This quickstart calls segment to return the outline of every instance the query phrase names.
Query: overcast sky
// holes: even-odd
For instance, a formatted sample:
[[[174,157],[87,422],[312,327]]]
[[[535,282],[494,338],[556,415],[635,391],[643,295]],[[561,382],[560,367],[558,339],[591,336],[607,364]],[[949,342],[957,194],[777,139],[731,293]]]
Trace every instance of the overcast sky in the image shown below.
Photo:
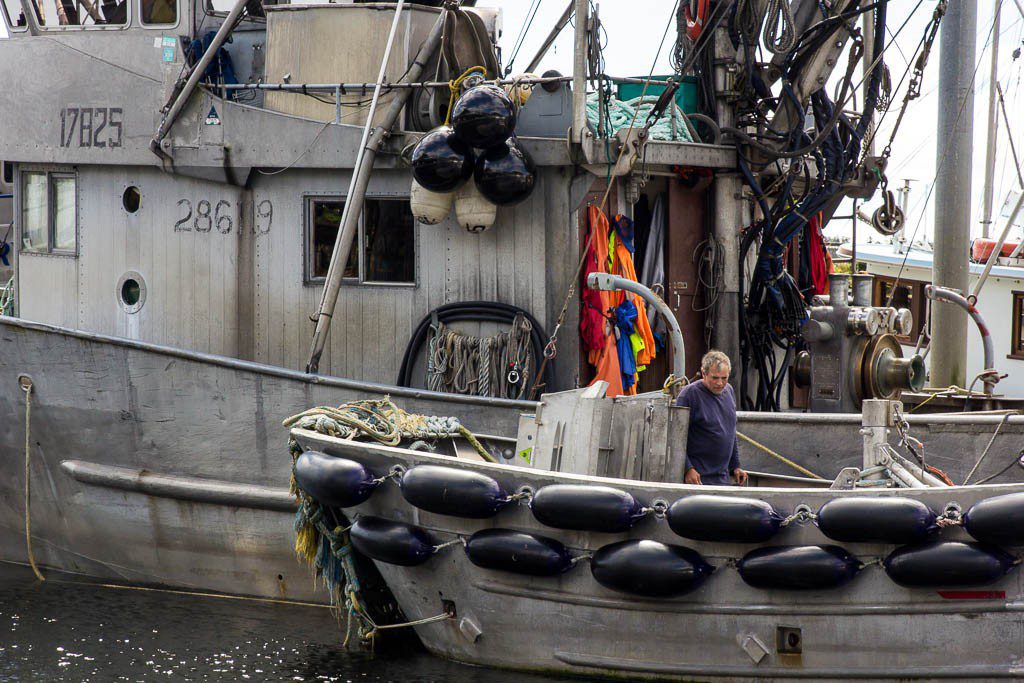
[[[1018,147],[1024,146],[1024,99],[1020,91],[1024,57],[1014,58],[1014,51],[1023,46],[1024,22],[1014,0],[982,0],[979,4],[974,113],[975,171],[972,193],[973,232],[980,232],[981,204],[985,152],[990,50],[994,6],[1002,4],[999,79],[1003,86],[1013,138]],[[664,0],[607,0],[596,5],[608,38],[604,51],[607,72],[612,75],[647,75],[654,65],[655,74],[671,74],[668,57],[675,34],[672,25],[659,54],[658,49],[667,25],[674,19],[674,3]],[[905,177],[913,180],[908,212],[911,231],[921,220],[920,233],[930,235],[933,218],[931,200],[925,204],[935,174],[937,146],[945,140],[937,125],[938,40],[923,83],[923,94],[911,107],[894,144],[888,174],[892,188],[900,186]],[[895,86],[903,74],[935,6],[935,0],[894,0],[890,3],[889,24],[893,33],[918,6],[886,57]],[[537,11],[522,42],[515,64],[524,69],[569,0],[539,0]],[[502,51],[506,63],[527,21],[527,14],[535,0],[479,0],[478,6],[503,8]],[[1005,128],[1001,123],[994,185],[997,208],[1018,184]],[[572,26],[563,31],[538,70],[556,69],[568,75],[572,69]],[[880,148],[887,142],[906,88],[894,94],[893,111],[883,120],[878,137]],[[829,234],[848,234],[850,225],[835,221],[830,225]],[[871,230],[858,228],[859,238],[868,236]]]

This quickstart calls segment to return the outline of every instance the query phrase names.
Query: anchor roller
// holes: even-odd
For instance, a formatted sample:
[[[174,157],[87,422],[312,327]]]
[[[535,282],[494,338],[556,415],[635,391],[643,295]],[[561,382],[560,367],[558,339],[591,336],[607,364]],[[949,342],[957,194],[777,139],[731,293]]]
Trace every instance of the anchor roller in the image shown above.
[[[689,548],[647,540],[629,540],[601,547],[591,559],[591,572],[597,582],[608,588],[622,592],[651,597],[668,597],[681,595],[697,589],[715,569],[699,553]]]
[[[401,492],[406,501],[420,509],[440,514],[473,519],[480,519],[492,517],[510,502],[509,496],[495,480],[480,473],[433,465],[419,465],[408,470],[401,478]]]
[[[614,533],[627,531],[646,515],[641,506],[631,494],[611,487],[557,484],[542,487],[535,493],[531,502],[531,509],[534,516],[540,523],[553,528]]]
[[[791,590],[819,590],[835,588],[845,584],[852,580],[864,565],[839,546],[781,546],[760,548],[747,553],[738,564],[739,573],[744,582],[756,588]]]
[[[356,506],[368,500],[379,483],[369,471],[360,463],[344,458],[333,457],[317,451],[305,451],[296,460],[293,469],[296,482],[300,489],[323,505],[330,507],[345,508]]]
[[[896,544],[910,544],[924,541],[936,528],[936,513],[921,501],[899,497],[871,498],[849,497],[830,500],[820,508],[817,518],[818,527],[825,535],[836,541]]]
[[[679,536],[696,540],[741,543],[757,543],[766,541],[777,533],[783,519],[769,503],[756,499],[706,495],[695,495],[675,501],[668,510],[667,517],[670,528]]]
[[[912,588],[950,588],[980,586],[995,582],[1007,574],[1015,565],[1014,558],[999,548],[977,543],[951,542],[934,542],[921,545],[902,547],[890,554],[884,562],[885,571],[896,584]]]
[[[391,521],[381,518],[368,516],[359,518],[350,528],[350,536],[353,546],[362,554],[385,563],[406,566],[414,566],[422,564],[430,558],[434,551],[434,541],[427,532],[417,527],[403,523]]]
[[[483,568],[533,576],[554,576],[565,572],[573,566],[572,556],[560,542],[546,537],[507,529],[487,529],[475,533],[466,543],[465,551],[472,564]]]

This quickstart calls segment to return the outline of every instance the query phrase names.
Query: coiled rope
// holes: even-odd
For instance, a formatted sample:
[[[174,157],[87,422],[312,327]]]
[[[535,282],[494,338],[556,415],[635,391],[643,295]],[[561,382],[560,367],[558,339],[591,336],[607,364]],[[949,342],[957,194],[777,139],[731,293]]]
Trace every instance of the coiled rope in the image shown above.
[[[766,48],[774,54],[788,54],[796,44],[796,36],[794,28],[794,19],[790,5],[787,0],[769,0],[767,6],[763,37]]]
[[[433,334],[428,344],[426,387],[434,391],[504,398],[521,399],[525,395],[532,369],[531,339],[532,325],[523,315],[517,314],[509,330],[499,332],[488,337],[476,337],[453,330],[441,322],[431,326]]]
[[[285,419],[282,424],[287,428],[306,429],[337,438],[349,440],[370,439],[389,446],[397,446],[403,440],[428,440],[458,436],[462,436],[485,461],[495,463],[495,459],[466,427],[456,417],[422,415],[409,413],[397,407],[389,398],[353,401],[336,407],[326,406],[315,407]],[[302,452],[301,448],[291,436],[287,445],[294,461]],[[296,495],[297,491],[293,478],[291,492]]]
[[[24,477],[25,521],[25,533],[27,553],[29,563],[38,581],[46,581],[37,566],[32,546],[31,537],[30,494],[30,468],[31,460],[30,437],[31,395],[33,384],[31,378],[23,374],[19,378],[19,384],[25,394],[25,444]]]

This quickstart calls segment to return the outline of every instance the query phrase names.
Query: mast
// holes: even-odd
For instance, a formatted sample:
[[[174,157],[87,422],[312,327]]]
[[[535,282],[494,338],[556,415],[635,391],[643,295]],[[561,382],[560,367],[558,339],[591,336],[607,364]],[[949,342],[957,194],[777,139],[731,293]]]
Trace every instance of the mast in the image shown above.
[[[574,13],[576,18],[574,41],[573,92],[573,119],[572,142],[581,144],[587,130],[586,97],[587,53],[587,35],[589,19],[589,0],[575,0]]]
[[[973,94],[972,85],[976,46],[977,0],[950,2],[941,26],[939,92],[943,94],[939,102],[938,123],[939,139],[945,141],[938,145],[935,203],[935,245],[933,275],[933,285],[966,291],[968,286],[968,259],[971,216],[971,168],[973,144]],[[931,387],[966,385],[967,316],[962,309],[952,306],[933,306],[932,315]]]
[[[998,111],[997,102],[998,66],[1002,0],[998,0],[994,12],[991,59],[990,66],[987,140],[983,200],[982,221],[982,238],[990,238],[993,208],[993,184],[996,155],[996,146],[998,130]]]
[[[739,368],[741,364],[740,351],[740,308],[743,304],[740,299],[740,281],[741,275],[739,229],[744,223],[743,183],[738,172],[716,174],[713,187],[714,217],[712,233],[723,254],[723,266],[718,303],[714,310],[714,322],[711,342],[713,347],[725,353],[732,361],[733,367]],[[714,74],[714,90],[716,94],[718,109],[718,123],[722,128],[734,126],[735,121],[734,102],[730,94],[733,64],[727,57],[735,54],[727,27],[723,26],[717,29],[713,38],[715,59]],[[729,379],[734,387],[738,386],[739,372]]]

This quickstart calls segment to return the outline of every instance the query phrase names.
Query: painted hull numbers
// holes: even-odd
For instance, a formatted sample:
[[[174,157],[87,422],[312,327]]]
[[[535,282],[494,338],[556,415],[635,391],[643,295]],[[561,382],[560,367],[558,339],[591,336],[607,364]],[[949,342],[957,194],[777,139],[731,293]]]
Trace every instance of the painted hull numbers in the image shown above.
[[[227,235],[238,229],[237,215],[242,202],[234,202],[224,199],[217,200],[180,198],[177,202],[179,217],[173,227],[174,232],[218,233]],[[258,235],[269,234],[273,220],[273,204],[268,198],[254,203],[252,208],[253,218],[252,233]]]
[[[60,110],[60,148],[118,148],[123,146],[123,109],[115,107],[68,107]]]

